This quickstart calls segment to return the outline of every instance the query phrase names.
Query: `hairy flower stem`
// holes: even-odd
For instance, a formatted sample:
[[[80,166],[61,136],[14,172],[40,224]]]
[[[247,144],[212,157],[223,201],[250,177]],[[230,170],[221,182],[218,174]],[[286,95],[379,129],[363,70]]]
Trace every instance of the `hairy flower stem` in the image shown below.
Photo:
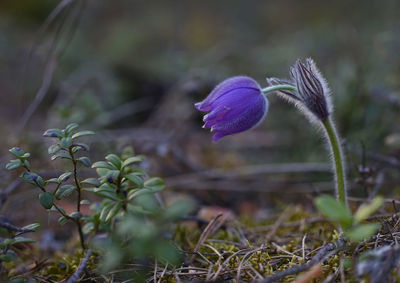
[[[267,94],[271,92],[286,90],[289,91],[296,91],[296,88],[294,86],[290,85],[286,85],[282,84],[283,85],[276,85],[267,87],[262,89],[262,92],[265,94]]]
[[[322,120],[322,124],[326,132],[330,145],[333,157],[334,166],[335,170],[336,192],[337,199],[342,203],[348,206],[347,201],[347,192],[346,188],[344,162],[343,155],[340,144],[339,138],[336,131],[333,121],[329,118]]]
[[[348,207],[347,200],[347,194],[345,178],[344,165],[344,160],[343,155],[340,144],[339,138],[334,125],[333,120],[329,117],[321,121],[321,125],[322,124],[328,138],[333,158],[335,176],[336,194],[337,199]],[[283,85],[275,85],[264,88],[262,91],[265,95],[271,92],[280,91],[296,91],[296,87],[289,85],[281,84]]]

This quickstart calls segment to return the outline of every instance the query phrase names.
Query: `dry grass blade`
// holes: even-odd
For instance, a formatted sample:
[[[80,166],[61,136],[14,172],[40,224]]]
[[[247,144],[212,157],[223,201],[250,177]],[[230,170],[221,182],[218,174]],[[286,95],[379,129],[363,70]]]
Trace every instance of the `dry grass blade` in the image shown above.
[[[223,214],[218,214],[215,218],[211,220],[204,230],[200,236],[200,237],[193,252],[197,253],[202,245],[209,236],[210,235],[220,227],[223,223],[219,221],[219,220]],[[193,254],[190,259],[189,258],[188,264],[191,264],[193,261],[195,257],[195,254]]]
[[[237,282],[241,282],[240,279],[241,271],[243,267],[244,263],[249,256],[258,251],[265,249],[265,247],[261,246],[261,247],[248,252],[245,254],[240,262],[238,267],[237,270],[236,280]],[[261,277],[262,279],[262,276]]]
[[[218,269],[215,274],[213,279],[215,280],[220,274],[229,261],[234,257],[244,252],[248,251],[248,249],[244,250],[240,250],[236,252],[231,255],[221,264],[220,265]]]
[[[293,253],[286,250],[279,245],[273,242],[272,241],[272,245],[279,250],[284,253],[292,257],[299,258],[297,259],[302,259],[301,257],[296,255]]]
[[[160,276],[158,282],[162,283],[160,282],[162,282],[162,278],[163,278],[167,270],[168,264],[169,263],[167,263]]]

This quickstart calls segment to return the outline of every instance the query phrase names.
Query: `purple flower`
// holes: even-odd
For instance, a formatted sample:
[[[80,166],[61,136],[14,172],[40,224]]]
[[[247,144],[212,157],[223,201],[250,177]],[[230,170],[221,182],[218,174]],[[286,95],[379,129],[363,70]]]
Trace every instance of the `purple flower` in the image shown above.
[[[194,105],[199,111],[206,112],[210,112],[202,118],[205,123],[203,128],[209,128],[215,133],[213,137],[214,142],[225,136],[240,132],[245,131],[254,127],[262,121],[266,114],[268,109],[268,101],[261,91],[261,88],[257,82],[251,78],[244,76],[236,76],[228,79],[216,86],[206,99]]]

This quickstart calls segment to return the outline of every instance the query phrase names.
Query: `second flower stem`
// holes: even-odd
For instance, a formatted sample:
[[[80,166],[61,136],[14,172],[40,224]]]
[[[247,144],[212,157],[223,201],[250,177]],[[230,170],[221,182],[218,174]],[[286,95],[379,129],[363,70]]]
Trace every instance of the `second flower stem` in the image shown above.
[[[290,91],[294,91],[297,89],[293,86],[291,85],[287,85],[284,84],[280,85],[275,85],[267,87],[262,89],[262,92],[265,94],[272,92],[279,91],[283,91],[285,90]]]
[[[332,120],[329,116],[326,120],[320,120],[326,133],[328,138],[333,160],[334,166],[335,178],[336,192],[336,196],[339,201],[348,206],[347,201],[347,194],[345,178],[344,160],[339,138]],[[280,85],[275,85],[264,88],[261,90],[265,95],[271,92],[280,91],[296,91],[296,87],[292,85],[286,84]]]
[[[332,156],[334,164],[336,187],[336,191],[337,199],[341,202],[347,206],[347,195],[345,177],[344,161],[340,143],[333,121],[329,118],[328,118],[324,120],[323,119],[322,124],[326,132],[330,145],[332,153]]]

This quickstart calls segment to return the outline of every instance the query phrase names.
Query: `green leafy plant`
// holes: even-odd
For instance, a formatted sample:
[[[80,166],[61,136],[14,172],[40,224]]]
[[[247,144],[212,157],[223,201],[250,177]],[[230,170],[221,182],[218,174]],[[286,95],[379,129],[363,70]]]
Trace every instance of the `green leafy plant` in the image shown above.
[[[91,209],[95,211],[94,215],[85,217],[86,224],[83,229],[85,233],[95,235],[103,231],[110,235],[102,240],[97,239],[94,245],[96,249],[103,250],[104,254],[103,270],[109,270],[134,258],[141,261],[147,258],[153,258],[173,264],[177,264],[181,258],[177,248],[164,236],[171,224],[180,217],[188,213],[192,206],[189,202],[174,204],[167,208],[163,207],[155,197],[156,193],[161,192],[165,187],[163,180],[159,178],[148,178],[147,173],[136,165],[143,160],[144,156],[136,156],[131,148],[126,148],[120,157],[114,154],[107,155],[104,161],[95,162],[91,167],[95,168],[99,178],[87,178],[82,183],[89,186],[83,190],[91,192],[104,199],[100,202],[92,205]]]
[[[140,203],[143,212],[139,212],[129,213],[118,221],[115,221],[110,233],[110,237],[99,239],[95,242],[95,246],[99,249],[103,251],[104,259],[102,266],[102,271],[108,271],[122,264],[132,262],[143,262],[156,260],[161,264],[168,264],[172,266],[178,265],[182,259],[182,254],[177,246],[169,239],[171,234],[171,224],[191,210],[192,205],[187,202],[182,202],[174,204],[167,208],[163,208],[156,204],[156,200],[150,195],[142,195],[137,198],[137,203]],[[143,273],[151,271],[144,268],[140,270]]]
[[[189,202],[175,204],[169,207],[164,207],[157,199],[155,195],[165,189],[164,181],[159,177],[152,178],[138,165],[144,160],[143,156],[135,155],[133,149],[127,147],[120,156],[115,154],[108,154],[103,161],[99,161],[92,164],[89,158],[83,154],[91,148],[86,144],[79,141],[83,137],[95,134],[91,131],[77,131],[78,125],[74,123],[69,125],[64,129],[48,129],[43,135],[56,141],[47,148],[52,160],[63,159],[69,160],[70,170],[64,171],[57,177],[45,179],[37,173],[32,170],[29,159],[31,155],[16,146],[8,151],[17,159],[11,160],[6,166],[7,170],[25,169],[21,176],[23,180],[39,189],[38,199],[41,205],[50,212],[54,212],[60,215],[58,221],[60,225],[70,222],[75,223],[80,237],[80,243],[83,250],[89,247],[98,251],[102,259],[101,264],[104,270],[108,270],[121,263],[133,260],[145,260],[149,258],[171,264],[178,264],[180,257],[179,249],[167,238],[172,223],[190,210],[191,206]],[[0,260],[7,260],[11,255],[10,247],[14,244],[32,240],[15,235],[0,243]],[[71,197],[74,193],[76,197],[76,210],[68,215],[58,202],[63,199]],[[79,172],[81,166],[95,169],[98,176],[81,180]],[[84,193],[91,199],[100,199],[89,206],[94,214],[83,215],[81,211],[81,205],[90,204],[90,200],[82,198]],[[104,240],[99,240],[97,236],[105,234]]]
[[[135,199],[142,195],[150,194],[154,194],[161,191],[165,188],[164,183],[161,178],[150,178],[145,181],[147,174],[144,170],[135,165],[143,160],[143,156],[137,156],[133,155],[133,150],[127,148],[121,156],[110,154],[105,157],[105,161],[95,162],[92,166],[98,174],[98,178],[89,178],[82,181],[82,185],[89,185],[84,190],[95,194],[103,199],[103,202],[92,205],[92,209],[96,211],[96,215],[85,218],[88,223],[84,227],[85,233],[97,232],[100,226],[106,227],[117,216],[123,216],[128,213],[150,213],[142,209],[141,205],[136,204]]]
[[[369,238],[377,232],[381,225],[377,223],[365,223],[365,220],[383,205],[384,201],[382,197],[376,197],[369,203],[360,206],[354,215],[353,215],[348,207],[342,202],[330,196],[325,195],[317,198],[315,204],[318,210],[331,221],[339,225],[343,230],[347,239],[353,242],[359,242]]]
[[[0,267],[4,263],[14,261],[18,256],[14,249],[16,245],[21,244],[28,243],[32,243],[36,241],[30,238],[22,236],[24,234],[36,231],[36,230],[40,225],[37,223],[30,224],[26,226],[22,227],[18,227],[10,223],[3,215],[0,219],[0,232],[1,236],[0,241]]]
[[[86,167],[90,167],[91,163],[89,158],[85,156],[77,156],[80,151],[89,151],[89,145],[77,141],[82,137],[95,134],[91,131],[81,131],[77,132],[78,124],[74,123],[68,125],[65,129],[50,129],[44,132],[43,136],[55,139],[55,143],[48,148],[48,152],[51,156],[51,160],[55,160],[60,158],[69,160],[72,166],[71,170],[63,173],[56,178],[45,180],[37,173],[32,171],[28,160],[30,153],[25,153],[22,149],[15,147],[9,150],[17,159],[12,160],[6,165],[6,169],[13,170],[22,167],[26,170],[21,176],[25,181],[40,189],[39,200],[42,206],[47,210],[57,212],[61,215],[58,223],[63,224],[70,220],[76,224],[79,233],[82,250],[86,248],[85,242],[82,230],[82,216],[81,211],[82,187],[78,177],[78,165],[81,164]],[[73,192],[77,192],[76,211],[68,215],[62,207],[57,204],[56,200],[60,200],[72,194]],[[74,181],[68,182],[71,176]]]

